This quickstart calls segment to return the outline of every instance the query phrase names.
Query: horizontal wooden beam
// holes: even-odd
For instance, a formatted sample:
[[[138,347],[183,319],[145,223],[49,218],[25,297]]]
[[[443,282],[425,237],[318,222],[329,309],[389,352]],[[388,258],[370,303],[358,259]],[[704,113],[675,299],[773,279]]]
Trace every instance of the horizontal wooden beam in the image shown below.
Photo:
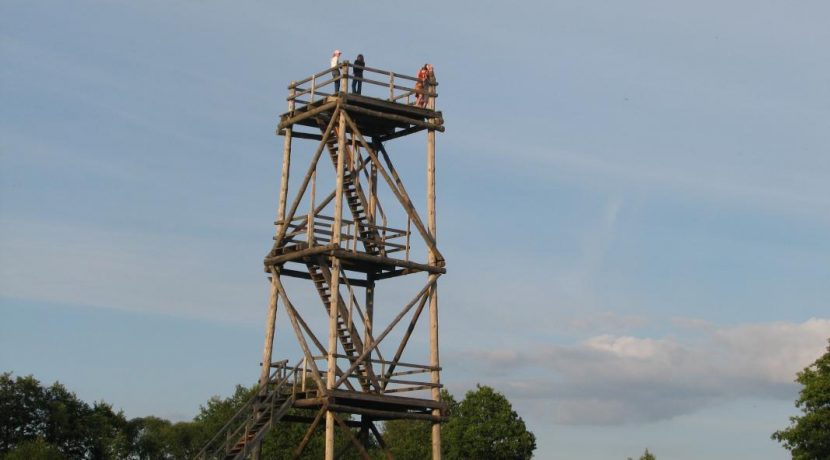
[[[446,131],[442,124],[438,124],[404,116],[389,113],[381,111],[373,110],[349,104],[343,104],[341,107],[349,112],[354,112],[374,117],[388,119],[412,125],[419,126],[424,128],[436,130],[442,132]]]
[[[331,255],[344,259],[358,260],[360,261],[382,265],[402,267],[423,271],[433,274],[446,274],[446,268],[433,265],[424,264],[376,255],[372,255],[364,253],[340,249],[333,249]]]
[[[386,407],[394,407],[398,410],[415,409],[446,409],[446,403],[444,402],[427,399],[397,396],[389,396],[373,393],[353,392],[340,389],[330,390],[330,397],[335,399],[331,402],[346,404],[357,404],[354,402],[346,402],[358,400]]]
[[[299,271],[290,269],[283,268],[279,270],[281,275],[304,279],[312,279],[308,272]],[[350,285],[362,287],[366,287],[370,284],[365,280],[351,278],[347,278]]]
[[[421,126],[413,126],[391,134],[378,136],[372,139],[381,142],[385,142],[391,140],[411,134],[427,129]]]
[[[264,264],[267,266],[277,265],[285,262],[295,260],[306,257],[326,253],[330,251],[336,247],[336,245],[326,245],[322,246],[318,246],[291,252],[278,256],[269,256],[264,259]]]
[[[320,113],[334,109],[337,105],[337,101],[333,101],[322,104],[318,107],[309,110],[294,112],[296,113],[292,116],[285,117],[279,124],[277,128],[277,133],[284,128],[289,127],[299,122],[312,117]]]
[[[426,413],[420,413],[389,411],[356,407],[337,404],[330,404],[328,409],[338,412],[354,414],[369,415],[376,419],[381,420],[406,419],[419,420],[427,420],[435,422],[441,422],[449,419],[444,416],[436,416]]]
[[[310,133],[306,133],[293,130],[291,136],[295,138],[307,139],[312,140],[318,141],[322,140],[322,135]],[[285,136],[285,128],[278,130],[278,135]]]
[[[279,420],[282,421],[296,423],[311,424],[316,418],[310,417],[301,416],[293,415],[285,415]],[[361,428],[361,422],[357,420],[348,420],[343,422],[353,428]],[[318,429],[323,427],[321,424]]]

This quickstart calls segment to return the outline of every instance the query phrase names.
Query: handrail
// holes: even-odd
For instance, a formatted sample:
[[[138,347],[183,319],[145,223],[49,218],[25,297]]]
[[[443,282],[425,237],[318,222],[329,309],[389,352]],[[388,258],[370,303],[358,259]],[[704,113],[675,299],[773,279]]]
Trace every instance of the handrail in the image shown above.
[[[274,372],[269,376],[268,380],[258,385],[254,396],[247,401],[216,433],[195,456],[196,459],[206,459],[209,451],[212,446],[224,433],[228,432],[232,425],[241,421],[241,416],[245,414],[244,420],[247,424],[247,418],[250,412],[257,400],[261,399],[263,389],[267,388],[268,384],[276,384],[277,386],[272,392],[271,397],[274,397],[291,377],[296,375],[302,360],[289,371],[287,373],[286,360],[270,365],[276,368]],[[237,438],[230,436],[225,436],[225,440],[215,448],[225,450],[227,443],[232,439],[236,442]],[[244,423],[228,434],[235,434],[245,427]]]
[[[344,219],[339,233],[342,241],[354,243],[358,242],[367,243],[379,246],[384,254],[403,251],[408,255],[411,248],[410,229],[397,229],[380,225],[359,222]],[[284,225],[286,229],[283,242],[296,241],[308,243],[307,238],[303,239],[302,235],[308,235],[309,221],[311,221],[315,241],[324,242],[330,241],[335,232],[333,227],[334,217],[319,214],[315,215],[306,214],[295,217],[289,221],[277,221],[276,225]],[[363,228],[371,230],[377,233],[379,238],[371,238],[365,237],[360,234]]]
[[[433,383],[429,381],[405,380],[394,377],[407,376],[413,376],[425,374],[429,374],[434,371],[439,371],[443,368],[439,366],[422,365],[403,362],[396,362],[384,359],[367,358],[361,361],[370,362],[374,364],[380,364],[382,367],[379,379],[382,384],[381,393],[392,393],[410,391],[416,391],[420,389],[437,387],[440,388],[444,386],[439,383]],[[417,385],[420,387],[387,388],[388,384],[404,384]],[[344,354],[336,353],[334,358],[346,360],[350,362],[355,357]],[[311,355],[315,361],[325,362],[327,359],[327,355]],[[388,373],[385,368],[393,365],[398,369],[411,369]],[[353,372],[345,378],[354,379],[362,378]],[[325,375],[326,371],[321,368],[320,373]]]
[[[314,102],[317,96],[328,97],[335,91],[321,91],[325,88],[327,90],[337,83],[341,84],[340,92],[349,93],[348,82],[356,79],[365,84],[367,90],[371,93],[371,88],[385,88],[382,96],[369,94],[370,97],[375,97],[392,102],[409,104],[410,96],[415,95],[422,95],[427,98],[437,97],[436,88],[438,84],[434,78],[430,81],[423,81],[417,77],[367,66],[356,66],[362,68],[361,76],[355,76],[354,71],[356,67],[353,62],[343,61],[337,66],[327,68],[298,81],[292,81],[288,87],[291,94],[286,99],[289,103],[289,112]],[[388,81],[371,78],[372,75],[380,75]],[[299,98],[306,95],[310,95],[310,102]],[[310,82],[311,86],[304,86]],[[321,81],[321,77],[327,77]]]

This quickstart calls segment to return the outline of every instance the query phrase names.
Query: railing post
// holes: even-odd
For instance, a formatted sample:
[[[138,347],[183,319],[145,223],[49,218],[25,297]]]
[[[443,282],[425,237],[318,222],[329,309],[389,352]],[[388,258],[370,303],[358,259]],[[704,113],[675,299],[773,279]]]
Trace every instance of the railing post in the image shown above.
[[[310,103],[313,103],[316,89],[316,75],[315,75],[313,76],[312,76],[310,92]]]
[[[349,62],[345,60],[341,65],[342,69],[341,74],[341,90],[345,93],[349,92],[348,84]]]
[[[303,361],[302,377],[301,386],[301,391],[304,392],[306,391],[307,366],[307,364],[306,359],[304,356]]]
[[[411,218],[408,218],[407,221],[406,242],[406,256],[405,260],[409,262],[410,252],[410,246],[411,224]]]
[[[314,214],[316,195],[316,167],[312,173],[311,181],[310,200],[310,206],[306,224],[307,230],[307,243],[309,247],[314,246]]]
[[[295,82],[292,80],[289,91],[288,110],[289,114],[293,114],[296,104],[295,100],[296,98],[296,91]]]
[[[394,101],[394,75],[391,71],[389,74],[389,101]]]

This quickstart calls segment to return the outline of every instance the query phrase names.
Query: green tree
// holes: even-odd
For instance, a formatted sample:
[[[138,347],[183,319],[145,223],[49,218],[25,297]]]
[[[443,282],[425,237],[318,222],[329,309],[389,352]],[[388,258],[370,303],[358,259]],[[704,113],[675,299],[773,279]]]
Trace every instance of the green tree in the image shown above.
[[[96,459],[112,458],[117,455],[113,450],[113,444],[127,422],[123,414],[114,412],[110,406],[102,402],[90,406],[57,382],[45,388],[31,376],[12,378],[11,373],[2,373],[0,377],[0,453],[5,453],[17,448],[20,444],[41,438],[47,443],[57,448],[63,455],[73,458],[87,458]]]
[[[646,448],[644,452],[640,457],[639,460],[656,460],[656,457]]]
[[[23,441],[36,439],[44,434],[44,429],[47,423],[47,414],[44,390],[38,381],[31,376],[13,378],[11,373],[0,373],[0,454],[9,451]]]
[[[431,429],[432,423],[428,421],[412,420],[392,420],[384,423],[383,434],[384,439],[397,460],[420,460],[426,458],[431,458]],[[440,398],[448,405],[448,415],[452,416],[458,405],[453,396],[443,389]],[[447,443],[442,443],[443,448]]]
[[[524,422],[512,408],[511,404],[502,394],[487,386],[477,385],[477,389],[467,393],[452,415],[443,432],[442,443],[446,453],[445,457],[450,460],[477,458],[486,458],[495,460],[508,459],[512,460],[523,459],[530,459],[536,447],[535,437],[526,427]]]
[[[392,420],[384,423],[383,437],[394,456],[395,460],[418,460],[431,458],[431,422],[419,420]]]
[[[796,381],[803,386],[795,403],[797,407],[801,409],[802,414],[790,418],[791,423],[789,427],[772,433],[772,438],[782,443],[792,454],[793,460],[817,460],[830,458],[830,345],[828,345],[827,352],[810,365],[797,374]]]
[[[0,458],[4,460],[63,460],[67,458],[62,454],[58,448],[44,440],[41,436],[36,438],[27,440],[20,443],[13,449]]]

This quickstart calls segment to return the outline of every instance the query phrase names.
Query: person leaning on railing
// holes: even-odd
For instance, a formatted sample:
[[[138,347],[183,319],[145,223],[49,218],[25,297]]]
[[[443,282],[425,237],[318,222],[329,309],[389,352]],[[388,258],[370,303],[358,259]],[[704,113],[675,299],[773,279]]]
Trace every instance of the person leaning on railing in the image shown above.
[[[363,75],[365,64],[364,58],[362,54],[358,54],[358,55],[354,62],[353,70],[352,89],[352,93],[359,95],[361,94],[362,88]]]

